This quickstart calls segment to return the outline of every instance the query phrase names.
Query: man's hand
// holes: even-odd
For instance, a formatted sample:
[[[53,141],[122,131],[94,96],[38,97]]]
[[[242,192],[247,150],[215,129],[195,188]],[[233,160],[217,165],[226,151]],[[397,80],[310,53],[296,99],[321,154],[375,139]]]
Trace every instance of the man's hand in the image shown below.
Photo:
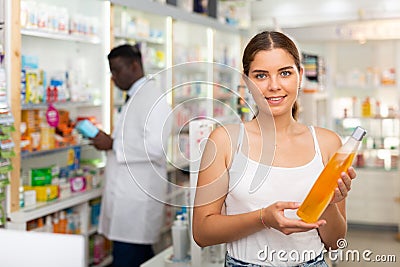
[[[93,138],[91,138],[92,142],[91,144],[97,149],[100,150],[108,150],[112,149],[113,144],[113,140],[110,135],[109,135],[102,131],[98,131],[100,132]]]

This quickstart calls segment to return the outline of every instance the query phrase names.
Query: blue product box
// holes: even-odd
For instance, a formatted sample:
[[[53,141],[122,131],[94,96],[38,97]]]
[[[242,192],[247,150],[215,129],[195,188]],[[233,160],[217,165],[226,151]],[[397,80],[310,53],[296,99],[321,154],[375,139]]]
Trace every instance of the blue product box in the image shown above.
[[[24,55],[22,55],[21,58],[21,68],[24,69],[38,69],[39,64],[39,60],[38,56]]]
[[[91,224],[94,225],[98,225],[99,221],[100,209],[101,205],[99,201],[98,203],[93,204],[91,207]]]
[[[88,120],[83,120],[79,122],[78,122],[76,126],[76,128],[84,137],[93,138],[98,134],[99,130],[99,129]]]

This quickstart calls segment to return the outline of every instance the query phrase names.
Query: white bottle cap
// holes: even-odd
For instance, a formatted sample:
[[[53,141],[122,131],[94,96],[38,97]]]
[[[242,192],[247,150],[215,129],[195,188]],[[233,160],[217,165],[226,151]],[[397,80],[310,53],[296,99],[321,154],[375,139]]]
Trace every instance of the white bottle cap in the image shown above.
[[[184,225],[184,223],[182,215],[177,215],[176,218],[175,222],[174,220],[174,225],[179,226]]]
[[[359,126],[358,125],[354,131],[351,136],[358,141],[361,141],[362,139],[365,135],[366,134],[366,130]]]
[[[66,216],[65,211],[60,211],[59,218],[61,220],[67,219],[66,218]]]

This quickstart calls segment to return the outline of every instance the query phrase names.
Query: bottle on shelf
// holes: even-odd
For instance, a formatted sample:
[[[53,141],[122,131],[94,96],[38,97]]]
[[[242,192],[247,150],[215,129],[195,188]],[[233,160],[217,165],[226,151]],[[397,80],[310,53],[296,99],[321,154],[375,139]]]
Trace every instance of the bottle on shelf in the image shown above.
[[[173,259],[177,261],[184,261],[187,257],[189,249],[189,241],[188,228],[187,223],[183,215],[177,215],[176,219],[173,224],[172,229],[173,252]]]
[[[41,217],[37,219],[37,228],[43,230],[44,224],[44,219],[45,218]]]
[[[375,117],[381,117],[381,105],[380,101],[376,101],[375,106]]]
[[[55,215],[54,213],[53,220],[53,233],[60,233],[60,226],[59,217],[57,216],[60,216],[56,213]]]
[[[20,208],[23,208],[25,205],[24,193],[23,180],[21,179],[20,178],[19,194],[19,204]]]
[[[346,171],[352,163],[361,141],[366,134],[366,130],[358,126],[354,131],[351,136],[338,150],[329,161],[321,173],[308,194],[297,211],[297,215],[304,221],[309,223],[316,222],[329,204],[334,193],[334,191],[337,186],[337,180],[341,172]]]
[[[45,220],[44,231],[47,232],[53,232],[52,216],[51,215],[47,215],[49,216],[46,216]]]
[[[59,216],[59,233],[66,234],[67,232],[67,226],[68,224],[66,216],[66,212],[64,211],[60,211]]]
[[[360,117],[360,113],[361,109],[358,97],[354,96],[352,98],[352,117]]]
[[[362,104],[362,117],[371,117],[372,115],[371,104],[370,97],[366,97]]]

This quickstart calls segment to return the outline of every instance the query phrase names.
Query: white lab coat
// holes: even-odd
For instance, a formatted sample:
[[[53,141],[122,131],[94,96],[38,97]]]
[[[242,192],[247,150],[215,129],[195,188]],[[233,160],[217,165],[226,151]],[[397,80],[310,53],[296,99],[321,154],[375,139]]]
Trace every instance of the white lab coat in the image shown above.
[[[113,149],[107,152],[107,162],[105,174],[106,178],[99,223],[99,232],[104,234],[109,239],[128,243],[147,244],[155,243],[159,237],[159,231],[163,223],[164,213],[163,213],[167,187],[166,157],[168,140],[171,128],[170,108],[163,91],[159,88],[154,80],[143,78],[135,83],[127,93],[131,96],[128,102],[123,106],[112,135],[114,140]]]

